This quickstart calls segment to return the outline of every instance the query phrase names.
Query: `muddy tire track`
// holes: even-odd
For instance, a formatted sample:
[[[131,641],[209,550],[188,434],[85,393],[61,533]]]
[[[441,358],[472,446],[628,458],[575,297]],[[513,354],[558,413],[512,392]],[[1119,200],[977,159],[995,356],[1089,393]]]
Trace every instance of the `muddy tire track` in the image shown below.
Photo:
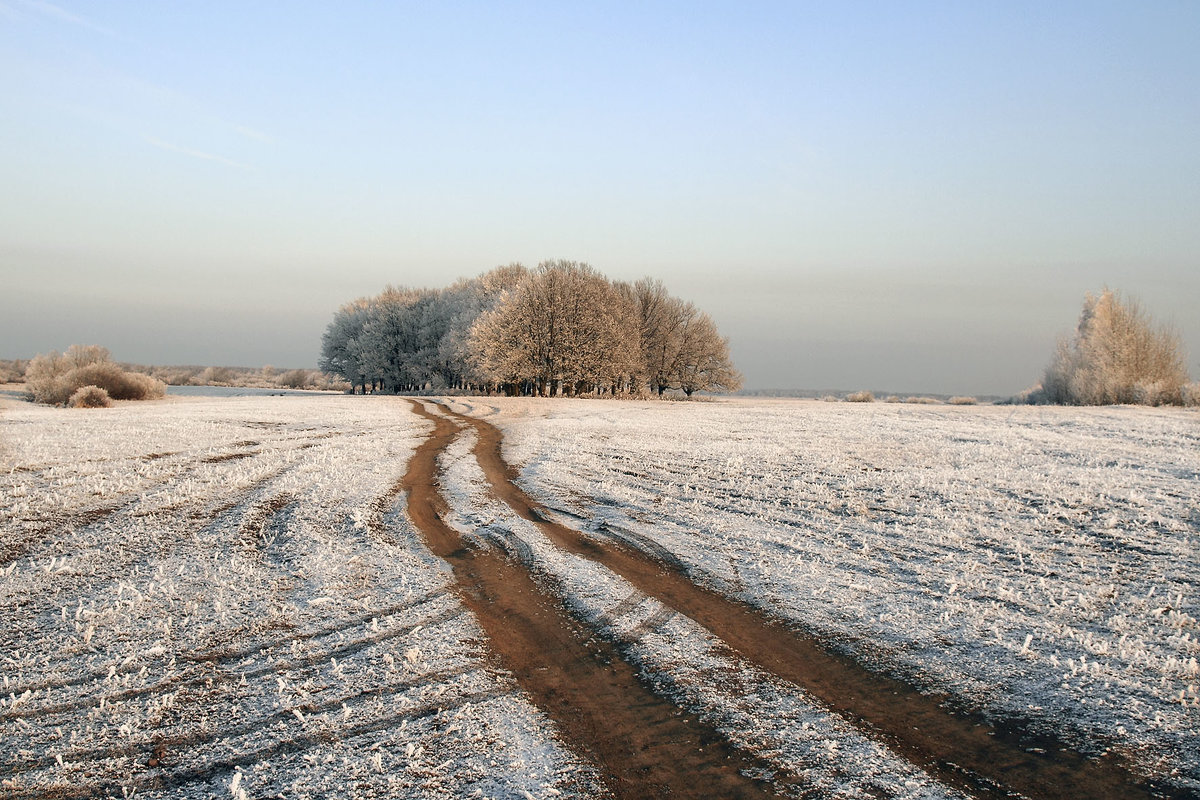
[[[951,710],[953,698],[927,694],[895,678],[875,672],[806,633],[792,629],[755,608],[694,583],[672,557],[665,560],[657,548],[645,553],[632,536],[603,542],[556,522],[517,485],[518,472],[503,460],[501,431],[486,421],[439,406],[444,413],[461,424],[473,426],[478,434],[475,455],[494,493],[520,517],[535,524],[557,547],[605,566],[644,593],[700,623],[752,664],[799,686],[829,708],[942,781],[979,797],[1081,798],[1147,798],[1175,796],[1169,787],[1153,785],[1130,772],[1117,754],[1100,759],[1092,759],[1047,736],[1026,730],[1019,722],[992,723],[975,713]]]
[[[401,483],[408,496],[408,514],[434,554],[451,565],[460,597],[487,635],[493,652],[531,698],[558,726],[562,736],[580,754],[593,760],[614,795],[621,798],[702,797],[758,798],[775,796],[766,783],[747,776],[749,770],[761,771],[764,765],[731,747],[722,735],[696,717],[647,689],[613,644],[599,638],[569,614],[562,600],[545,594],[524,565],[493,549],[470,549],[442,518],[446,506],[437,491],[438,456],[459,434],[462,424],[430,411],[422,402],[411,400],[415,412],[434,423],[433,433],[417,450]]]

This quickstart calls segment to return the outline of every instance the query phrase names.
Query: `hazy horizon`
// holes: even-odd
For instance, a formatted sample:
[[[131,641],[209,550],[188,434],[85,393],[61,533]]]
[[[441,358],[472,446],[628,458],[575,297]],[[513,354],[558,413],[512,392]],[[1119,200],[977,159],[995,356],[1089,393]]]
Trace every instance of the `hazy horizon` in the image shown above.
[[[392,284],[438,288],[504,263],[563,258],[586,261],[614,280],[653,276],[712,315],[750,389],[881,389],[903,393],[1011,395],[1038,381],[1059,336],[1071,333],[1086,294],[1107,286],[1139,299],[1155,319],[1179,329],[1193,379],[1200,377],[1200,51],[1200,5],[1179,3],[1018,5],[656,4],[644,7],[313,5],[84,3],[0,0],[0,112],[6,120],[0,159],[0,358],[23,358],[76,343],[104,344],[121,361],[149,364],[315,367],[322,333],[339,305]]]

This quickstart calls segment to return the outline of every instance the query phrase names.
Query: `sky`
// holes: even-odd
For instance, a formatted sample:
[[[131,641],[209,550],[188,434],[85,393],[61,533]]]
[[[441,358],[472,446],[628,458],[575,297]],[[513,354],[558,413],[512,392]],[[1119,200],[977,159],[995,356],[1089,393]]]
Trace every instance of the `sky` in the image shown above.
[[[1138,299],[1156,320],[1179,330],[1193,379],[1200,379],[1200,8],[1197,2],[689,2],[685,3],[119,2],[0,0],[0,358],[23,358],[76,343],[105,344],[118,360],[147,364],[313,367],[322,334],[339,305],[391,285],[439,287],[502,264],[562,258],[587,262],[614,280],[653,276],[715,318],[750,389],[834,389],[1008,396],[1037,383],[1059,337],[1071,334],[1086,294],[1110,287]]]

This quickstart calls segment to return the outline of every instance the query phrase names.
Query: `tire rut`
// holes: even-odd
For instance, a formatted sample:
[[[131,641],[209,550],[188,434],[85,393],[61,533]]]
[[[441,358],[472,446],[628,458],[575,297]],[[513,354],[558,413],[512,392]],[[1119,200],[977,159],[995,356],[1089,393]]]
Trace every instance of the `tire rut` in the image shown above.
[[[556,723],[563,738],[582,756],[592,758],[612,793],[620,798],[703,797],[755,798],[775,796],[769,785],[746,774],[764,769],[756,759],[733,748],[721,734],[695,716],[649,690],[613,644],[598,638],[570,615],[561,599],[545,594],[524,565],[492,549],[470,549],[442,518],[446,506],[437,489],[438,455],[458,436],[463,424],[430,411],[422,402],[410,400],[415,412],[436,425],[432,433],[418,448],[401,483],[408,496],[407,512],[433,553],[451,565],[462,603],[473,613],[489,639],[492,651],[542,711]]]
[[[1130,772],[1117,755],[1092,759],[1052,738],[1029,730],[1018,722],[990,722],[978,714],[949,710],[953,698],[928,694],[891,676],[875,673],[852,658],[832,650],[816,638],[786,626],[757,609],[694,583],[679,566],[657,552],[644,553],[629,536],[613,547],[555,521],[515,483],[518,473],[502,459],[502,432],[489,422],[450,410],[443,404],[440,410],[459,423],[474,426],[478,436],[474,454],[495,494],[522,518],[535,524],[556,546],[609,568],[642,592],[698,622],[753,664],[803,688],[820,702],[944,782],[982,798],[1020,797],[1062,799],[1085,797],[1134,799],[1179,796],[1169,786],[1152,784]]]

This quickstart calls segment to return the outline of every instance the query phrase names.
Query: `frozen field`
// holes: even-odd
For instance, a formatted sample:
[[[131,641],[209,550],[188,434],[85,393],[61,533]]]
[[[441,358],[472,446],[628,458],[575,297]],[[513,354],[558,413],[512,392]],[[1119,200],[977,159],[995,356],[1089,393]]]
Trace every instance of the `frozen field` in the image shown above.
[[[496,664],[480,628],[452,590],[454,578],[408,521],[397,481],[432,426],[399,397],[286,397],[176,398],[91,412],[0,402],[0,796],[276,797],[593,797],[604,789],[586,760],[561,744],[555,726]],[[682,567],[694,581],[749,602],[881,670],[948,697],[951,704],[1029,723],[1093,755],[1112,749],[1182,796],[1200,792],[1200,698],[1197,548],[1200,543],[1200,413],[1164,409],[907,406],[759,400],[680,403],[459,398],[448,407],[484,418],[505,433],[504,452],[524,488],[566,524],[602,542],[620,541]],[[956,797],[961,795],[785,683],[743,662],[708,631],[589,560],[564,552],[491,494],[465,427],[438,459],[447,520],[471,547],[498,547],[529,564],[590,628],[619,642],[645,678],[759,760],[775,791],[795,797]]]
[[[1145,773],[1200,790],[1200,644],[1196,619],[1200,614],[1200,414],[1171,409],[919,406],[758,400],[687,403],[480,401],[458,403],[505,430],[505,452],[527,490],[574,524],[601,537],[625,538],[685,563],[692,577],[806,628],[872,664],[971,708],[1028,721],[1093,754],[1112,748],[1131,756]]]
[[[96,411],[45,408],[8,401],[0,417],[0,796],[275,797],[518,797],[558,790],[590,794],[587,769],[555,743],[543,718],[487,660],[478,629],[447,588],[447,569],[427,552],[400,512],[391,510],[395,482],[427,427],[401,399],[318,396],[171,400]]]

